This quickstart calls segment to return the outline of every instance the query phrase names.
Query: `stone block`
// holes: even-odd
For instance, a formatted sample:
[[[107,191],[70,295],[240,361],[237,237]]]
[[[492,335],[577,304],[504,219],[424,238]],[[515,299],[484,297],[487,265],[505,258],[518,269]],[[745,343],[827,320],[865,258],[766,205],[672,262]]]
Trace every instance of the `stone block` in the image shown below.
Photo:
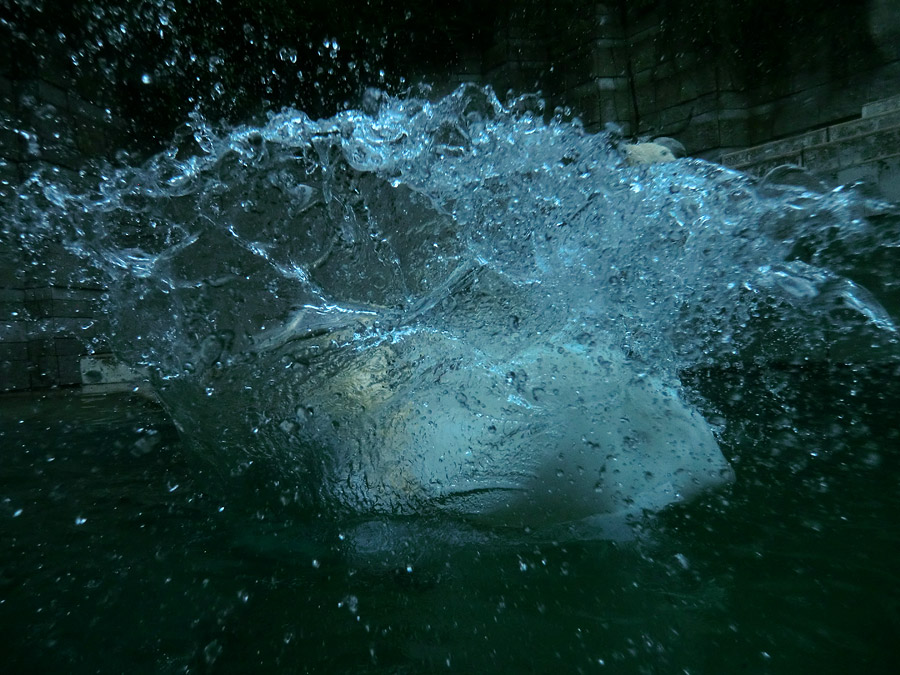
[[[623,125],[627,122],[631,122],[634,118],[635,114],[634,107],[634,101],[630,89],[626,87],[614,92],[613,97],[615,116],[605,121],[616,121]]]
[[[507,23],[505,31],[503,31],[508,39],[522,42],[525,41],[533,41],[536,34],[536,26],[532,25],[532,22],[526,18],[523,20],[513,20]]]
[[[594,88],[589,86],[571,94],[569,99],[573,101],[576,110],[583,123],[587,128],[595,125],[600,121],[601,115],[600,101],[601,99],[601,93]]]
[[[80,358],[81,381],[86,384],[108,384],[138,382],[146,379],[147,373],[134,370],[117,361],[112,355],[98,355],[87,356]]]
[[[36,363],[32,362],[29,370],[30,374],[30,388],[35,389],[41,389],[53,387],[58,384],[58,364],[55,356],[45,357]]]
[[[53,316],[53,305],[52,300],[48,299],[44,300],[30,300],[25,302],[25,309],[29,317],[34,318],[48,318]]]
[[[628,89],[628,82],[626,77],[618,78],[609,77],[605,78],[596,78],[594,81],[594,88],[598,91],[606,93],[607,92],[623,91]]]
[[[112,348],[107,339],[100,334],[92,337],[86,342],[86,349],[85,353],[88,355],[102,354],[111,352]]]
[[[880,115],[864,117],[860,119],[835,125],[828,128],[828,141],[838,141],[877,132],[895,127],[900,127],[900,109],[892,111],[888,111]]]
[[[18,82],[19,103],[28,111],[33,110],[47,104],[58,110],[67,110],[69,106],[67,91],[40,79],[23,79]]]
[[[616,76],[626,76],[630,71],[630,58],[627,45],[624,41],[613,47],[609,51],[616,69]]]
[[[639,93],[651,87],[653,83],[653,74],[651,69],[646,69],[642,71],[634,71],[632,75],[632,80],[636,89]]]
[[[658,83],[666,79],[674,77],[678,74],[671,60],[666,60],[665,55],[662,55],[651,68],[654,81]]]
[[[787,81],[779,78],[770,78],[751,83],[747,89],[750,100],[761,102],[769,102],[778,101],[788,96],[792,93],[787,83]]]
[[[771,170],[781,166],[788,165],[803,166],[803,162],[802,153],[782,156],[762,161],[746,166],[735,168],[739,168],[747,173],[757,176],[764,176]]]
[[[0,303],[6,303],[16,305],[20,307],[24,307],[25,293],[24,289],[16,288],[0,287]]]
[[[681,98],[681,78],[677,78],[672,75],[667,77],[660,77],[654,81],[653,88],[653,94],[656,104],[662,109],[682,103],[685,99]]]
[[[592,80],[591,73],[592,68],[591,61],[591,54],[583,52],[576,52],[568,57],[563,64],[564,72],[564,85],[566,90],[570,91]]]
[[[671,106],[660,112],[656,119],[656,124],[659,128],[659,134],[663,135],[686,125],[717,120],[716,100],[714,95],[706,95],[690,101]]]
[[[61,386],[73,386],[82,384],[81,373],[81,357],[77,355],[61,355],[57,357],[58,365],[58,384]]]
[[[62,301],[56,300],[53,303],[53,315],[56,317],[91,317],[97,308],[93,302],[80,300],[66,300]]]
[[[7,40],[0,40],[0,72],[3,76],[10,77],[14,75],[14,62],[12,56],[12,51],[14,47],[11,41]]]
[[[74,301],[99,302],[106,291],[103,287],[92,287],[88,288],[80,287],[63,287],[55,286],[50,288],[51,297],[55,300]]]
[[[679,139],[684,145],[687,150],[688,154],[698,153],[721,145],[719,137],[719,128],[717,119],[707,119],[709,120],[699,121],[693,120],[684,132],[679,134]]]
[[[37,81],[37,94],[38,100],[51,104],[59,111],[67,111],[69,106],[67,90],[42,79]]]
[[[96,335],[98,330],[97,321],[90,317],[75,318],[67,317],[54,317],[48,333],[60,337],[75,337],[80,340],[86,340]]]
[[[868,103],[862,106],[862,117],[865,118],[875,117],[890,113],[896,113],[900,112],[900,95]]]
[[[871,162],[896,155],[900,149],[900,126],[859,137],[842,141],[838,143],[840,162],[840,169],[864,163]]]
[[[810,125],[810,120],[818,120],[820,106],[815,97],[805,91],[780,101],[773,119],[773,130],[776,136],[786,136],[799,133]]]
[[[0,362],[13,361],[28,361],[28,342],[0,342]]]
[[[22,302],[7,302],[0,300],[0,321],[27,321],[29,317]]]
[[[748,145],[755,146],[761,144],[773,137],[772,124],[772,119],[769,114],[755,108],[751,111],[751,115],[747,121]],[[763,110],[768,107],[766,105]]]
[[[34,318],[43,318],[53,316],[53,304],[51,295],[51,291],[49,287],[42,288],[33,288],[25,289],[25,308],[29,315]]]
[[[17,162],[5,159],[0,156],[0,198],[5,199],[11,199],[21,182],[19,176],[19,167]]]
[[[604,124],[607,122],[612,122],[621,124],[623,120],[630,119],[626,116],[620,116],[614,98],[609,96],[601,96],[598,102],[599,106],[599,115],[598,124]]]
[[[722,145],[726,147],[746,146],[750,143],[747,119],[745,115],[741,115],[731,116],[727,114],[720,114],[718,123],[719,127],[719,138]]]
[[[660,30],[660,17],[657,11],[632,12],[629,6],[628,21],[629,33],[634,37],[644,39],[648,39],[657,35]],[[629,1],[633,4],[633,0]]]
[[[0,99],[5,109],[12,109],[15,98],[15,87],[13,81],[0,73]]]
[[[109,118],[105,111],[107,104],[112,98],[109,93],[109,83],[105,77],[98,73],[93,74],[89,72],[79,72],[77,90],[71,88],[70,92],[86,103],[95,106],[104,112],[104,119]]]
[[[864,184],[872,189],[877,185],[879,177],[879,162],[872,162],[861,165],[853,166],[848,168],[839,170],[832,175],[835,182],[843,185],[856,183],[860,183]]]
[[[900,203],[900,154],[882,159],[877,162],[878,167],[876,187],[880,195],[894,203]]]
[[[826,69],[811,69],[798,68],[796,69],[788,69],[789,76],[787,78],[787,82],[790,92],[795,93],[809,92],[817,90],[824,85],[828,85],[829,75]]]
[[[27,140],[22,134],[15,130],[0,126],[0,157],[2,157],[10,162],[19,162],[24,160],[28,149]]]
[[[516,95],[533,91],[537,88],[543,66],[529,63],[521,63],[513,61],[493,70],[488,74],[487,78],[494,88],[499,98],[503,100],[511,94]]]
[[[718,79],[716,66],[711,63],[700,63],[696,69],[691,72],[691,78],[696,87],[698,96],[709,94],[717,94],[720,89]]]
[[[0,391],[8,392],[13,391],[24,391],[29,389],[31,385],[29,365],[27,361],[4,361],[0,360]]]
[[[630,51],[632,67],[635,72],[639,72],[652,69],[658,62],[658,57],[656,45],[653,36],[649,35],[644,38],[632,42]]]
[[[80,120],[92,122],[101,125],[109,124],[109,115],[106,109],[88,101],[73,92],[69,92],[68,97],[69,110]]]
[[[734,166],[753,164],[775,157],[795,154],[806,148],[823,144],[827,141],[827,132],[825,128],[777,141],[771,142],[728,155]]]
[[[65,49],[60,50],[50,49],[45,55],[40,70],[40,78],[47,83],[67,92],[73,89],[76,85],[76,77],[77,69],[71,60]]]
[[[51,338],[44,337],[37,339],[32,338],[28,340],[27,345],[28,359],[33,362],[37,362],[42,358],[56,355],[55,346],[55,341]]]
[[[635,91],[635,104],[643,118],[659,111],[661,107],[657,100],[653,91],[649,87],[636,86]]]
[[[734,68],[728,65],[717,64],[715,67],[715,75],[718,89],[721,92],[727,91],[732,92],[741,92],[746,100],[745,88],[745,84],[742,77],[738,74]]]
[[[702,86],[696,75],[696,71],[688,71],[677,74],[679,88],[678,97],[678,101],[689,101],[698,98],[702,95],[707,93]]]
[[[485,51],[483,61],[485,70],[490,71],[503,66],[510,60],[509,44],[507,40],[501,38]]]
[[[70,142],[47,144],[41,148],[40,156],[42,160],[58,167],[62,167],[71,170],[76,171],[81,167],[85,160],[84,156],[76,145],[74,141]]]
[[[21,287],[25,282],[25,264],[20,252],[16,251],[0,251],[0,286],[5,287]]]
[[[812,92],[818,105],[818,115],[815,123],[822,125],[832,124],[836,121],[853,119],[859,117],[863,101],[867,98],[866,92],[867,88],[864,80],[856,81],[851,79],[837,83],[833,82],[826,86],[821,87]],[[839,95],[834,94],[839,91]]]
[[[54,340],[54,351],[57,356],[82,356],[86,351],[83,341],[77,339],[68,337],[56,337]]]
[[[751,117],[752,113],[748,106],[747,98],[744,92],[736,91],[721,90],[717,93],[719,110],[728,111],[735,114],[740,114],[745,118]]]
[[[838,171],[841,167],[841,148],[835,144],[826,144],[802,149],[802,157],[800,164],[812,171],[823,173],[829,173]]]
[[[624,32],[618,9],[613,3],[596,3],[592,9],[592,25],[591,36],[597,38],[620,38],[624,36]]]

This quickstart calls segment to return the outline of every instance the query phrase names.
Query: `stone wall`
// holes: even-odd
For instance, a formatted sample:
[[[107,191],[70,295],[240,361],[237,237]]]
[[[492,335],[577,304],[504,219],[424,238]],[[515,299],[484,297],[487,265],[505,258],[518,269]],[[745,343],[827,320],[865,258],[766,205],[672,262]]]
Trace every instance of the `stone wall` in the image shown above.
[[[80,359],[88,353],[109,351],[100,339],[103,287],[77,273],[81,265],[67,255],[61,245],[50,244],[42,254],[27,250],[9,237],[0,237],[0,392],[82,384]],[[71,174],[85,169],[86,160],[112,153],[121,141],[122,125],[117,123],[95,95],[75,88],[67,67],[48,54],[41,58],[21,51],[21,46],[7,40],[0,42],[0,215],[10,207],[15,188],[37,171]]]
[[[878,1],[821,3],[792,0],[745,2],[698,1],[692,14],[686,16],[680,3],[662,1],[628,3],[629,41],[637,97],[636,112],[638,133],[679,137],[690,152],[715,158],[729,148],[750,146],[859,117],[863,104],[900,92],[900,52],[881,48],[870,18],[883,3]]]
[[[746,149],[724,154],[720,160],[725,164],[761,177],[779,169],[803,169],[831,185],[858,184],[874,196],[900,202],[900,95],[863,106],[860,118],[799,134]]]
[[[483,55],[482,81],[492,84],[499,93],[541,90],[552,106],[569,105],[592,131],[611,121],[620,125],[628,136],[676,136],[691,154],[715,159],[730,150],[759,144],[858,118],[863,105],[900,92],[900,5],[892,0],[813,2],[798,0],[622,0],[603,2],[560,2],[539,1],[514,5],[497,23],[494,44]]]

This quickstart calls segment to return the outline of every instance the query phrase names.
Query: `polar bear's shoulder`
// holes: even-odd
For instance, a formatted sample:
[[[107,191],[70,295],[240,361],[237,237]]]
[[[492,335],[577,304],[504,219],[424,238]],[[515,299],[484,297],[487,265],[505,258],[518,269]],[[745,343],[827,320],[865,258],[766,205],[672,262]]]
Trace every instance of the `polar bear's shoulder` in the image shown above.
[[[637,165],[675,161],[676,158],[672,151],[667,147],[661,144],[653,142],[647,142],[643,143],[627,144],[622,146],[625,156],[625,160],[628,165]]]

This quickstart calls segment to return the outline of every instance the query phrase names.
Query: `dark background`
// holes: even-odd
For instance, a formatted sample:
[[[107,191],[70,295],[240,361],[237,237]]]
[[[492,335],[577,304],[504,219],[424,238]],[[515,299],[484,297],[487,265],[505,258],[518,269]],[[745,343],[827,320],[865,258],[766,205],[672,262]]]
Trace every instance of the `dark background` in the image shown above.
[[[0,63],[3,78],[13,85],[38,77],[110,111],[125,132],[112,144],[150,150],[165,144],[191,111],[234,123],[255,120],[265,111],[291,105],[317,118],[359,103],[362,88],[373,85],[395,93],[424,80],[440,94],[463,80],[492,84],[499,93],[540,91],[551,105],[569,105],[592,128],[614,120],[631,133],[684,134],[705,113],[716,113],[718,127],[725,111],[750,110],[748,118],[778,115],[783,99],[808,91],[794,102],[796,124],[743,123],[733,132],[687,134],[694,151],[749,145],[850,117],[868,100],[897,92],[898,12],[889,0],[622,0],[601,3],[578,0],[499,2],[323,2],[319,0],[114,0],[102,2],[1,2],[0,44],[9,44]],[[6,109],[25,118],[21,93],[8,83]],[[705,96],[717,99],[682,111],[677,108]],[[768,104],[775,108],[752,115],[752,108]]]

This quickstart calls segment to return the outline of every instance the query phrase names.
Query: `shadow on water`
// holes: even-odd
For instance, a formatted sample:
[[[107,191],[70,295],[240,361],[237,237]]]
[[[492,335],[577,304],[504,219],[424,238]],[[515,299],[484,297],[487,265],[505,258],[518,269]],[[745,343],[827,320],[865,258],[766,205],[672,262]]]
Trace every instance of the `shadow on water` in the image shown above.
[[[719,435],[739,478],[730,488],[646,518],[635,541],[541,541],[525,533],[479,530],[443,517],[345,521],[274,505],[258,511],[260,501],[206,493],[161,410],[141,398],[5,398],[2,405],[3,491],[2,627],[8,672],[548,672],[747,672],[890,672],[900,620],[896,551],[900,550],[900,530],[894,517],[900,504],[896,373],[877,367],[822,367],[697,371],[684,375],[707,398],[707,416],[729,419]],[[366,548],[365,537],[381,537],[375,553]]]

